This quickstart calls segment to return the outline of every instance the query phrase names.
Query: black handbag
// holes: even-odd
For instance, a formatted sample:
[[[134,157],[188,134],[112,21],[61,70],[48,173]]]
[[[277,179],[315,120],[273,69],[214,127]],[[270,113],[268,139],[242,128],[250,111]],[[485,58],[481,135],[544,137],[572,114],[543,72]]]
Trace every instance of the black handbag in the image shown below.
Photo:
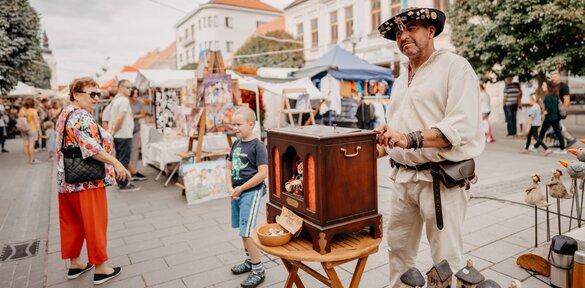
[[[73,111],[66,116],[63,132],[61,151],[63,155],[64,165],[65,182],[71,184],[105,179],[105,166],[103,162],[97,160],[92,157],[83,158],[80,147],[71,147],[65,148],[64,145],[67,131],[66,128],[69,117],[73,112]],[[98,133],[103,147],[103,139],[98,127]]]

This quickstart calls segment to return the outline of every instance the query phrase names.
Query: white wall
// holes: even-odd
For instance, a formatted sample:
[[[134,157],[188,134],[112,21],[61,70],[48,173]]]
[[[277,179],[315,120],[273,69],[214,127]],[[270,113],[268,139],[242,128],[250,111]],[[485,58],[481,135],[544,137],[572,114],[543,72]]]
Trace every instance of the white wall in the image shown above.
[[[222,5],[208,4],[199,7],[192,15],[175,27],[177,44],[177,64],[178,68],[190,63],[198,62],[198,56],[201,49],[210,48],[214,50],[221,50],[224,61],[228,59],[243,42],[256,30],[258,21],[265,23],[269,22],[281,16],[283,14],[266,11],[246,9],[237,7]],[[204,26],[203,22],[211,16],[211,27]],[[231,28],[226,27],[226,17],[231,17]],[[231,53],[227,51],[227,42],[233,42]],[[195,30],[193,38],[191,35],[191,26],[193,23]],[[188,29],[188,36],[185,40],[185,29]],[[217,27],[215,24],[215,19],[217,19]],[[201,28],[198,26],[201,20]],[[195,51],[195,57],[193,57],[193,51]],[[224,63],[229,66],[232,63]]]
[[[305,49],[305,61],[311,62],[325,53],[335,44],[339,45],[352,53],[355,44],[355,55],[373,64],[387,65],[398,59],[407,60],[397,48],[395,42],[382,38],[377,30],[371,31],[370,0],[311,0],[285,10],[285,30],[297,37],[297,23],[304,23],[303,40]],[[353,12],[354,34],[353,39],[346,39],[345,18],[345,7],[353,5]],[[443,33],[435,39],[435,46],[439,49],[443,48],[455,50],[450,41],[450,27],[445,27]],[[337,10],[338,26],[338,39],[335,43],[331,43],[330,12]],[[311,49],[311,21],[314,17],[318,19],[319,29],[319,46]],[[381,24],[390,17],[390,0],[381,0]],[[409,0],[407,6],[432,7],[433,0]]]

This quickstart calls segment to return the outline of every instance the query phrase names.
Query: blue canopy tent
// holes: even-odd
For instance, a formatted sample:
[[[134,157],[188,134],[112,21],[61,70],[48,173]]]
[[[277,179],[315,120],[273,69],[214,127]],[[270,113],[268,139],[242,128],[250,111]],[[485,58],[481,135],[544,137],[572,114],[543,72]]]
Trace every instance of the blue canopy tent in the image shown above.
[[[342,80],[385,80],[392,84],[394,79],[390,69],[371,64],[357,57],[339,46],[336,45],[325,54],[308,65],[297,71],[290,73],[294,78],[309,77],[315,80],[315,78],[319,79],[330,73],[334,78]]]

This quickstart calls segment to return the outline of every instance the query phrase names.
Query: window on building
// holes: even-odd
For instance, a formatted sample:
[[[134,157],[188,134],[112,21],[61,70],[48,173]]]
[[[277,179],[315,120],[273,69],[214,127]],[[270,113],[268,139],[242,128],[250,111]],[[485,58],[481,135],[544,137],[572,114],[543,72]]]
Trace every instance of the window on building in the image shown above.
[[[381,0],[371,0],[371,31],[377,31],[377,29],[380,24],[381,12],[380,8],[381,4],[380,5]]]
[[[233,41],[227,41],[226,44],[226,52],[230,53],[233,52]]]
[[[190,60],[189,59],[189,50],[186,50],[186,59],[185,59],[188,64]]]
[[[265,21],[256,21],[256,27],[258,27],[266,23]]]
[[[231,17],[225,17],[225,26],[228,28],[233,28],[233,18]]]
[[[202,24],[203,28],[206,28],[207,27],[206,22],[206,18],[203,18],[202,20]]]
[[[195,62],[195,61],[196,55],[195,57],[196,53],[196,48],[194,45],[192,48],[193,62]]]
[[[219,25],[219,23],[218,16],[214,16],[213,19],[214,27],[218,27]]]
[[[183,62],[183,58],[181,52],[179,55],[179,63],[182,63]]]
[[[297,40],[302,41],[303,41],[304,37],[304,26],[302,22],[297,24]]]
[[[345,28],[346,32],[345,34],[347,39],[351,38],[353,35],[353,8],[352,6],[349,6],[345,7]]]
[[[212,16],[208,16],[207,19],[208,25],[207,23],[208,27],[213,27],[212,24]]]
[[[214,41],[214,45],[213,49],[215,50],[219,50],[220,49],[219,45],[219,41]]]
[[[400,5],[401,0],[390,0],[390,13],[389,17],[391,17],[397,14],[398,14],[399,11],[401,7],[401,3]]]
[[[330,13],[330,17],[331,33],[331,43],[336,43],[338,39],[338,26],[337,11],[334,11]]]
[[[435,8],[443,11],[447,11],[449,8],[450,4],[450,0],[434,0],[434,6]]]
[[[198,19],[198,30],[201,30],[202,26],[201,28],[201,19]]]
[[[311,20],[311,38],[312,42],[311,43],[312,47],[318,47],[319,43],[318,42],[318,19],[316,18]]]
[[[182,41],[182,37],[179,36],[178,41],[180,44]]]
[[[184,37],[187,42],[188,39],[188,29],[187,27],[184,31]]]
[[[191,27],[191,36],[194,40],[195,33],[194,29],[195,27],[194,26],[196,25],[192,24]]]

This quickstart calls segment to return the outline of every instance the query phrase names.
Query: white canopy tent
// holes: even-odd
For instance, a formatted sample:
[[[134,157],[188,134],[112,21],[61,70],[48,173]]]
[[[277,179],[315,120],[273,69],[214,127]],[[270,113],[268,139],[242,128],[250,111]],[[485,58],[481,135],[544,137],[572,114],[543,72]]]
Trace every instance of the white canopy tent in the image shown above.
[[[16,86],[6,95],[11,96],[34,96],[38,94],[38,92],[35,87],[26,84],[21,82],[18,82]]]
[[[145,90],[149,88],[187,88],[187,80],[194,79],[195,75],[195,70],[152,70],[144,69],[138,71],[135,79],[134,84],[137,88],[141,90]]]

